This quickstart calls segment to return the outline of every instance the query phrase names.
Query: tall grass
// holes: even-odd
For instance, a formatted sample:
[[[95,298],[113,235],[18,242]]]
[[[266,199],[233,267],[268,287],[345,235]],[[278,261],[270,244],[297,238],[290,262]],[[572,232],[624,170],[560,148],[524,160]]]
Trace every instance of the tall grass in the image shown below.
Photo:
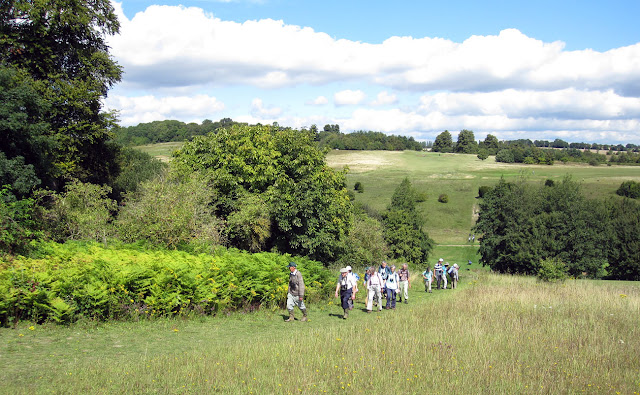
[[[8,393],[305,393],[373,392],[410,393],[428,392],[435,393],[640,393],[640,286],[634,283],[583,281],[570,281],[562,285],[541,283],[532,278],[497,275],[481,271],[463,273],[459,290],[436,291],[428,295],[419,284],[413,284],[408,305],[399,305],[396,310],[369,314],[363,313],[361,299],[347,321],[337,318],[341,311],[335,303],[310,306],[310,322],[283,323],[284,314],[263,312],[197,320],[165,320],[110,324],[77,324],[69,328],[41,327],[0,330],[1,392]]]

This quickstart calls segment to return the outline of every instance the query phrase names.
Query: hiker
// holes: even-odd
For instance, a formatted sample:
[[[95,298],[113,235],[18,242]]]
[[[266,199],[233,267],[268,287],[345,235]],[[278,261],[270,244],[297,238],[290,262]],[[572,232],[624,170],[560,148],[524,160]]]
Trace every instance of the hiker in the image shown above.
[[[352,301],[355,297],[354,288],[357,289],[357,282],[355,281],[355,277],[351,276],[347,268],[342,268],[340,271],[340,275],[337,282],[335,293],[335,297],[338,298],[338,292],[340,292],[341,304],[344,311],[343,319],[347,319],[350,311],[353,305],[348,302]]]
[[[388,277],[385,283],[385,287],[387,296],[387,299],[385,309],[395,309],[396,301],[396,296],[398,292],[398,288],[400,279],[398,273],[395,272],[396,266],[392,265],[390,269],[391,272]]]
[[[398,271],[399,281],[399,285],[400,301],[401,303],[404,297],[404,303],[407,304],[408,302],[408,291],[410,287],[410,278],[409,280],[410,275],[408,269],[408,263],[403,263],[402,268]]]
[[[443,258],[440,258],[434,267],[434,273],[437,285],[437,289],[440,289],[441,285],[440,285],[443,280],[444,270],[442,263],[444,262]]]
[[[459,266],[455,263],[449,270],[448,272],[451,278],[452,289],[453,289],[457,288],[457,284],[459,279],[458,274]]]
[[[369,275],[367,282],[367,288],[368,292],[367,297],[367,313],[371,313],[372,309],[373,299],[375,297],[377,301],[378,311],[382,311],[382,302],[381,291],[384,286],[384,281],[381,276],[380,273],[373,268],[370,268]]]
[[[390,273],[390,270],[388,266],[387,267],[387,262],[383,260],[378,270],[378,272],[383,280],[386,281]],[[383,297],[386,297],[385,289],[383,284],[381,291],[383,293]]]
[[[347,276],[351,278],[352,283],[354,284],[353,289],[353,297],[349,299],[348,300],[349,306],[349,310],[353,310],[353,305],[355,301],[357,292],[358,292],[358,287],[357,285],[360,278],[357,274],[352,272],[352,267],[350,266],[345,266],[348,271],[348,272]]]
[[[427,267],[425,271],[422,274],[425,284],[425,292],[427,292],[431,293],[432,291],[431,284],[432,286],[433,276],[433,272],[430,267]]]
[[[292,322],[295,320],[294,315],[294,307],[297,306],[302,311],[303,315],[301,321],[307,321],[307,311],[303,301],[305,289],[304,281],[302,275],[297,269],[297,264],[294,262],[290,262],[288,266],[290,271],[289,284],[287,296],[287,309],[289,313],[289,317],[285,322]]]
[[[448,284],[447,276],[449,268],[449,263],[445,261],[443,269],[444,271],[443,275],[444,287],[445,291],[447,288],[447,282]]]

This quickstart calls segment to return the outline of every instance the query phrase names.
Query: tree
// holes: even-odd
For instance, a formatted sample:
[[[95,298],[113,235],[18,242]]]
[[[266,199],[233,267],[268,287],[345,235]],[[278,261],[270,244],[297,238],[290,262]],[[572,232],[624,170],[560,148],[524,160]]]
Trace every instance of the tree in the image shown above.
[[[496,136],[489,134],[488,134],[483,142],[483,144],[484,148],[488,151],[489,155],[494,155],[498,152],[500,144]]]
[[[451,133],[446,130],[439,134],[436,138],[433,144],[432,151],[437,152],[447,153],[453,151],[453,145]]]
[[[391,257],[399,259],[404,259],[413,263],[422,263],[426,261],[433,248],[433,241],[423,230],[424,221],[416,208],[416,193],[409,180],[405,178],[394,192],[390,205],[383,216],[383,220],[385,227],[385,238],[391,250]]]
[[[7,0],[0,7],[0,66],[14,68],[25,74],[33,82],[27,82],[37,94],[37,99],[47,104],[36,106],[39,111],[30,113],[34,125],[47,124],[46,128],[38,127],[25,129],[23,121],[5,129],[6,139],[23,142],[20,155],[24,156],[27,164],[33,164],[38,171],[37,175],[45,185],[61,190],[65,179],[72,177],[96,183],[109,182],[116,174],[114,146],[108,144],[115,121],[114,115],[102,112],[102,101],[111,87],[120,80],[122,71],[109,54],[105,36],[115,34],[120,30],[117,17],[109,0],[82,1],[54,0],[49,1]],[[50,165],[41,163],[42,158],[46,158]]]
[[[289,129],[275,129],[269,126],[236,125],[207,136],[197,137],[175,153],[171,165],[182,178],[196,171],[215,192],[216,216],[227,220],[232,214],[241,209],[241,199],[248,195],[257,195],[267,204],[271,223],[271,234],[265,244],[265,248],[275,248],[279,251],[306,256],[328,263],[336,260],[342,250],[352,222],[351,204],[346,186],[345,173],[333,170],[325,162],[325,152],[319,150],[313,140],[314,136],[308,131],[300,131]]]
[[[482,160],[483,161],[487,159],[489,155],[488,156],[488,151],[485,149],[483,148],[478,150],[478,156],[477,154],[478,159]]]
[[[459,153],[472,154],[477,153],[478,149],[478,144],[475,140],[474,133],[469,130],[463,129],[459,134],[455,149],[455,152]]]

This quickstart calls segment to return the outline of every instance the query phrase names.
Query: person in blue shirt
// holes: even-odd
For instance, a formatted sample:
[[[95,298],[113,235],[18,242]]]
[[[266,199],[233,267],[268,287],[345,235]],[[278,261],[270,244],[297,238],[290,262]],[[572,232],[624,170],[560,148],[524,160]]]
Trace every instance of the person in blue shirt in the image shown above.
[[[383,280],[385,283],[391,273],[391,269],[387,266],[387,262],[383,260],[378,270],[378,272]],[[385,296],[386,298],[386,290],[383,285],[383,287],[381,291],[384,298]]]

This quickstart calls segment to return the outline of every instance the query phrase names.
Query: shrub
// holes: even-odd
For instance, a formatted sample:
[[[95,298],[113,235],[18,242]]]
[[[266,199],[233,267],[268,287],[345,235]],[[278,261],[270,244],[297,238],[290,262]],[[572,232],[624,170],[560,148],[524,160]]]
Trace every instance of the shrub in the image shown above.
[[[312,303],[328,297],[334,285],[334,275],[319,262],[272,253],[253,254],[220,248],[213,254],[191,254],[175,250],[143,250],[133,245],[103,247],[95,242],[71,242],[60,244],[49,242],[40,245],[39,254],[33,258],[18,257],[10,261],[0,261],[0,324],[4,326],[22,319],[37,322],[53,321],[63,323],[72,322],[82,317],[100,320],[111,319],[132,319],[199,314],[215,315],[219,312],[243,308],[272,307],[282,306],[285,302],[288,283],[287,263],[294,259],[304,277],[306,288],[305,299]]]
[[[361,182],[356,182],[354,186],[354,190],[358,192],[358,193],[362,193],[364,192],[364,188]]]
[[[497,153],[496,158],[496,162],[510,163],[514,163],[515,159],[513,154],[511,150],[507,149],[502,149]]]
[[[485,194],[491,190],[491,187],[489,186],[480,186],[478,190],[478,197],[483,198]]]
[[[438,196],[438,201],[442,203],[448,203],[449,199],[447,194],[442,194]]]
[[[622,183],[616,192],[618,195],[627,197],[635,199],[640,198],[640,183],[630,180],[632,181],[626,181]]]
[[[538,278],[543,281],[548,282],[564,282],[568,275],[568,269],[566,265],[558,258],[549,258],[541,260],[538,270]]]
[[[547,187],[553,187],[555,184],[554,180],[550,179],[548,179],[546,180],[544,185]]]

